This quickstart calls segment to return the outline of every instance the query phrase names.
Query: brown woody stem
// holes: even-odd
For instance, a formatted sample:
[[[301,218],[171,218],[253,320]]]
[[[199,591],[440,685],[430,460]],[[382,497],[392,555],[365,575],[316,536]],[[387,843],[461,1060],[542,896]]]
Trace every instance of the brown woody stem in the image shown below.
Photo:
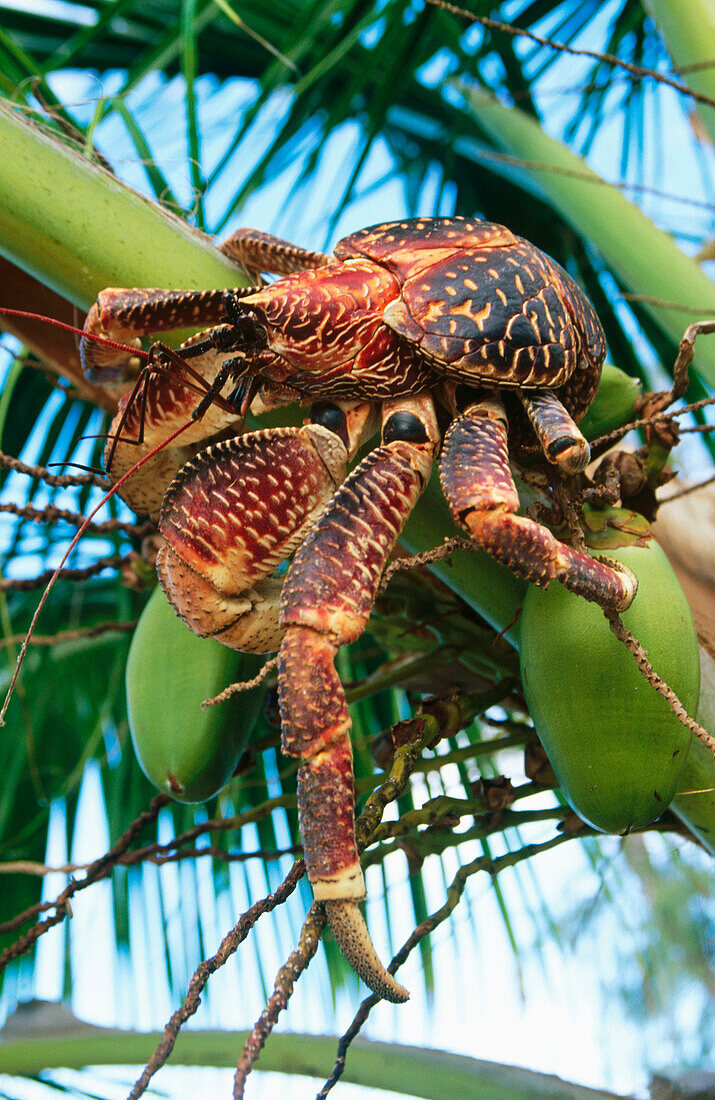
[[[635,659],[642,674],[648,683],[665,698],[678,720],[706,745],[715,757],[715,740],[696,720],[691,717],[674,691],[657,673],[649,661],[645,650],[633,634],[628,631],[617,613],[604,609],[611,631],[626,647]]]

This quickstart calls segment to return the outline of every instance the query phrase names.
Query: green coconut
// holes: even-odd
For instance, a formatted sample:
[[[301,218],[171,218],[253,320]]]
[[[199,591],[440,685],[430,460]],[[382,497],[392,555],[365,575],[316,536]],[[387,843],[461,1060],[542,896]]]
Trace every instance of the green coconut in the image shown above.
[[[674,798],[693,736],[672,713],[666,700],[644,679],[632,655],[611,631],[602,609],[553,582],[546,590],[530,586],[523,605],[520,628],[521,673],[526,700],[538,734],[569,804],[590,825],[607,833],[622,833],[647,825],[660,817]],[[652,666],[678,696],[688,712],[694,715],[698,705],[700,673],[698,646],[690,609],[671,565],[642,517],[625,509],[587,510],[587,540],[592,552],[622,561],[638,577],[639,587],[632,606],[621,614],[624,625],[644,646]]]
[[[260,711],[265,692],[259,687],[233,696],[228,702],[204,708],[200,705],[233,682],[253,677],[263,662],[259,656],[236,653],[212,639],[201,638],[192,633],[170,607],[162,590],[158,586],[145,606],[132,639],[125,675],[130,729],[136,757],[145,775],[155,786],[180,802],[204,802],[215,794],[230,780]]]

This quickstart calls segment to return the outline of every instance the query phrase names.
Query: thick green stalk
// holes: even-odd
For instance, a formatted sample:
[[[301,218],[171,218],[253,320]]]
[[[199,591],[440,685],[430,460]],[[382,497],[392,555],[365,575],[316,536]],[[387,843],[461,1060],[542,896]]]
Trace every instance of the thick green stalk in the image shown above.
[[[358,1039],[351,1044],[343,1077],[345,1082],[433,1100],[533,1100],[534,1096],[568,1100],[619,1100],[613,1093],[566,1083],[558,1077],[445,1052]],[[0,1044],[0,1071],[11,1074],[34,1074],[53,1067],[79,1068],[88,1065],[143,1063],[162,1038],[161,1033],[137,1033],[78,1025],[79,1034],[46,1032],[33,1039],[9,1039]],[[326,1078],[335,1058],[337,1040],[330,1036],[276,1034],[261,1052],[259,1070]],[[171,1065],[195,1065],[233,1068],[247,1033],[183,1030],[172,1055]]]
[[[530,176],[541,193],[582,236],[591,241],[631,294],[646,296],[643,305],[664,332],[679,343],[687,324],[715,315],[715,286],[694,260],[685,255],[669,235],[658,228],[616,188],[607,183],[563,143],[549,136],[535,120],[516,107],[505,106],[492,96],[480,90],[466,89],[464,93],[470,111],[481,128],[486,131],[499,149],[530,163],[519,170]],[[715,387],[715,340],[704,337],[698,342],[693,366],[710,386]],[[656,302],[677,303],[683,309],[660,305]]]
[[[715,56],[715,0],[643,0],[643,5],[656,23],[668,48],[674,67],[683,73],[685,82],[694,90],[715,99],[715,68],[712,63]],[[715,144],[715,107],[699,102],[694,104],[698,115],[709,135],[711,143]],[[696,67],[705,62],[702,68]]]
[[[82,309],[88,309],[101,289],[108,286],[161,286],[209,288],[239,284],[236,268],[213,246],[211,240],[146,199],[51,134],[28,121],[22,113],[0,101],[0,253]]]

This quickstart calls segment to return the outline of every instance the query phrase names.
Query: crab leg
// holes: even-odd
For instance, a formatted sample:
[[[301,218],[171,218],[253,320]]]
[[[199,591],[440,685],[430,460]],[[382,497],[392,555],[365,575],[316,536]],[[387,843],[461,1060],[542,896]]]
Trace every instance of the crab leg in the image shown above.
[[[387,559],[428,478],[438,435],[432,398],[423,396],[386,402],[383,408],[383,445],[370,453],[345,481],[297,553],[284,586],[281,620],[287,629],[279,655],[279,694],[283,731],[283,751],[304,760],[299,773],[299,818],[308,873],[316,899],[327,903],[328,920],[339,946],[360,977],[380,996],[395,1002],[407,999],[408,993],[388,974],[376,956],[357,904],[366,894],[355,838],[353,773],[348,706],[333,662],[340,646],[357,639],[365,627]]]
[[[128,356],[126,352],[92,339],[96,336],[140,347],[142,338],[149,333],[168,332],[185,328],[205,327],[227,321],[223,301],[227,290],[217,289],[200,291],[159,289],[107,288],[101,292],[88,314],[84,326],[85,335],[80,342],[80,356],[83,368],[89,380],[105,383],[119,383],[136,376],[142,365],[140,358]],[[256,287],[232,289],[230,293],[239,298],[256,291]]]
[[[223,253],[239,263],[251,274],[261,272],[284,275],[323,266],[331,261],[332,257],[323,253],[310,251],[267,233],[250,228],[239,228],[219,246]]]
[[[590,446],[558,397],[550,390],[531,392],[520,390],[517,393],[533,427],[544,453],[549,461],[563,469],[566,474],[576,474],[587,466],[590,460]]]
[[[483,549],[531,583],[545,587],[554,579],[587,599],[616,610],[627,609],[635,595],[637,584],[632,574],[621,565],[617,569],[604,561],[593,558],[562,543],[545,527],[526,517],[515,514],[519,506],[519,499],[508,464],[506,411],[500,400],[495,397],[472,404],[462,416],[453,422],[446,436],[440,468],[440,478],[445,496],[456,520]]]
[[[141,360],[93,339],[97,336],[140,347],[140,338],[148,334],[221,324],[227,319],[223,303],[226,289],[186,290],[147,288],[111,288],[103,289],[87,316],[84,327],[87,335],[80,341],[80,355],[84,371],[91,380],[106,383],[121,383],[137,374],[141,366]],[[332,258],[323,253],[306,250],[266,233],[251,229],[239,229],[220,246],[220,250],[251,273],[267,272],[284,275],[320,267],[330,262]],[[230,291],[234,298],[241,298],[261,288],[259,286],[235,288]]]

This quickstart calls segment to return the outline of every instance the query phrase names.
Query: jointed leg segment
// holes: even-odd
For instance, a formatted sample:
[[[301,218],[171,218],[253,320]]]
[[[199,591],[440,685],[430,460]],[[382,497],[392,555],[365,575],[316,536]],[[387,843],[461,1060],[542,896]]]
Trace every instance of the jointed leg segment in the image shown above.
[[[474,541],[499,561],[530,582],[543,587],[555,579],[581,596],[616,610],[622,610],[629,606],[636,592],[636,579],[621,566],[619,570],[561,543],[545,527],[526,517],[517,515],[519,500],[508,464],[506,416],[502,403],[497,398],[476,403],[452,424],[446,436],[440,468],[442,487],[456,520],[469,534]]]
[[[322,266],[330,262],[332,258],[324,253],[307,250],[270,234],[250,228],[239,228],[219,248],[225,254],[242,265],[250,274],[263,272],[280,275],[285,275]]]
[[[576,474],[586,467],[590,459],[590,449],[588,443],[558,397],[550,390],[518,391],[518,396],[527,414],[544,453],[548,460],[562,469],[566,474]]]
[[[366,895],[354,833],[354,797],[350,735],[351,724],[344,693],[333,663],[338,647],[359,637],[367,622],[382,572],[395,543],[428,478],[438,434],[432,404],[427,397],[389,403],[383,412],[383,438],[391,440],[372,452],[345,481],[297,553],[283,592],[281,620],[287,629],[279,656],[279,686],[284,752],[301,758],[299,813],[308,873],[316,898],[328,902],[328,918],[339,945],[358,974],[380,995],[391,1001],[405,1000],[407,992],[382,968],[371,944],[356,903]]]

